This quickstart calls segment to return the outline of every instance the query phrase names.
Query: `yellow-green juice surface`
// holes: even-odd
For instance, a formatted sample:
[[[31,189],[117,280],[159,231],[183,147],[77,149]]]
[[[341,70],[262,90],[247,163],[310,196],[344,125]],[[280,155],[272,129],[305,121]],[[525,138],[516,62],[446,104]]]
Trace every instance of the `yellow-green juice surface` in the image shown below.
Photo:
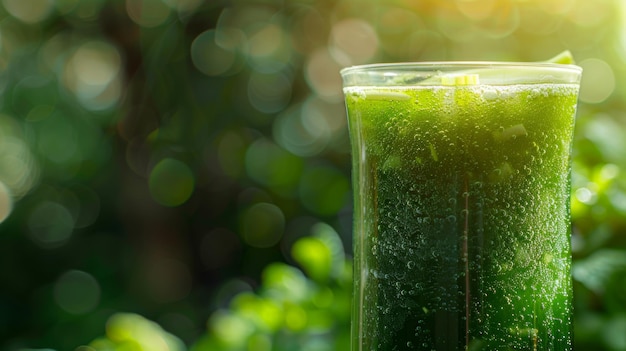
[[[458,82],[469,85],[393,87],[348,87],[344,89],[352,144],[355,209],[354,220],[355,281],[353,319],[353,350],[571,350],[571,329],[572,300],[569,200],[570,154],[578,89],[578,84],[525,84],[497,86]]]

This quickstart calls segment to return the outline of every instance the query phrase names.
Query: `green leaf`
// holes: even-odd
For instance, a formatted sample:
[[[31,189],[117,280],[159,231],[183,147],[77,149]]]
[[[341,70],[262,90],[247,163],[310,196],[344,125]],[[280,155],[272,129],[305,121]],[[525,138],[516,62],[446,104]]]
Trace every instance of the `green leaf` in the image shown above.
[[[315,237],[305,237],[298,240],[294,245],[292,249],[292,254],[294,258],[302,267],[307,274],[313,279],[317,281],[324,281],[328,279],[332,266],[330,249],[328,247],[323,241]]]
[[[128,313],[117,313],[109,318],[107,325],[107,330],[106,334],[108,338],[115,346],[115,351],[138,351],[147,350],[166,349],[170,351],[185,351],[186,348],[183,342],[175,336],[167,332],[156,323],[136,314]],[[106,348],[100,348],[97,350],[107,350],[107,342],[101,343]],[[98,339],[98,343],[103,342]]]
[[[263,272],[262,277],[263,290],[264,296],[280,301],[304,301],[310,297],[311,291],[309,282],[300,270],[294,267],[289,266],[283,263],[274,263],[267,266]]]
[[[337,278],[343,274],[343,270],[346,257],[342,241],[338,233],[330,225],[323,223],[318,223],[312,227],[312,235],[324,243],[330,252],[331,266],[331,274],[333,278]]]
[[[236,349],[244,345],[246,341],[255,331],[254,323],[244,316],[231,310],[219,310],[212,315],[209,321],[210,328],[220,345],[221,350]]]
[[[283,310],[277,302],[266,298],[260,297],[250,292],[244,292],[234,298],[232,304],[232,308],[242,315],[254,322],[258,329],[273,332],[281,328],[284,322],[283,314]]]
[[[317,223],[312,229],[312,236],[304,237],[298,240],[292,247],[292,255],[295,260],[312,279],[319,282],[323,282],[331,278],[337,278],[341,275],[345,257],[342,241],[336,231],[330,226],[324,223]]]
[[[601,249],[590,256],[584,259],[575,262],[572,268],[572,272],[574,279],[580,282],[591,290],[597,293],[603,293],[609,281],[614,274],[622,271],[626,271],[626,251],[617,249]]]

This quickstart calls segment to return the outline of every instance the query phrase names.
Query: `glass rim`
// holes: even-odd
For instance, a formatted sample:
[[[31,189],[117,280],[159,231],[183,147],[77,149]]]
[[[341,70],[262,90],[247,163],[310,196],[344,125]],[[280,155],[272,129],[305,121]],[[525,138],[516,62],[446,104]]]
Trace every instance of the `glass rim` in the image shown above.
[[[418,68],[421,71],[435,71],[438,69],[456,69],[479,68],[483,69],[498,68],[522,69],[527,68],[544,69],[547,71],[558,71],[582,74],[582,67],[572,64],[565,64],[546,62],[521,62],[499,61],[425,61],[423,62],[399,62],[377,63],[349,66],[340,70],[340,74],[344,76],[351,73],[383,71],[405,71]]]

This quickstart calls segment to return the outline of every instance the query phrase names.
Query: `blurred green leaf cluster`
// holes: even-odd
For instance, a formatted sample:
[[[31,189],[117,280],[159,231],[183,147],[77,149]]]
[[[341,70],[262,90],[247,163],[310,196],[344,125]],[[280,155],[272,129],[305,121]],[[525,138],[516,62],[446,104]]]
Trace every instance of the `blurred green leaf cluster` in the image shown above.
[[[325,351],[350,349],[349,329],[351,304],[352,268],[351,261],[345,259],[343,246],[337,233],[328,224],[318,223],[313,228],[313,233],[300,239],[293,245],[293,257],[302,269],[282,263],[271,264],[263,269],[262,284],[258,292],[246,291],[231,297],[227,307],[216,311],[209,317],[207,333],[190,347],[190,351],[290,350]],[[106,335],[77,350],[84,351],[179,351],[186,350],[180,340],[168,333],[152,322],[134,314],[117,314],[108,319]]]
[[[572,269],[575,284],[574,289],[575,325],[576,339],[580,348],[593,349],[599,347],[609,350],[626,350],[626,248],[626,238],[623,234],[626,230],[626,178],[623,173],[626,168],[626,155],[617,151],[623,141],[623,136],[626,131],[625,125],[604,112],[584,106],[579,115],[574,153],[572,184],[572,208],[573,230],[572,246],[574,254],[574,261]],[[619,119],[625,117],[623,104],[612,112]]]
[[[77,350],[86,351],[92,350],[109,351],[141,351],[145,350],[164,351],[180,351],[187,350],[180,339],[165,331],[155,323],[135,314],[123,313],[119,313],[110,317],[106,326],[106,336],[93,341],[87,346],[81,346]]]
[[[344,259],[342,246],[339,238],[332,228],[324,224],[317,224],[312,236],[299,239],[293,246],[293,256],[309,276],[304,275],[299,269],[282,263],[271,264],[264,269],[261,289],[256,293],[246,292],[236,295],[232,300],[228,309],[216,311],[209,320],[209,334],[191,348],[192,351],[227,350],[342,350],[350,348],[349,327],[351,304],[352,265]]]
[[[626,70],[626,3],[620,0],[338,0],[91,0],[1,0],[0,5],[0,267],[0,349],[12,351],[41,349],[66,350],[313,350],[346,349],[349,341],[351,213],[349,144],[339,69],[350,65],[389,61],[478,60],[541,61],[569,48],[584,70],[572,162],[572,205],[575,296],[574,334],[576,350],[626,350]]]

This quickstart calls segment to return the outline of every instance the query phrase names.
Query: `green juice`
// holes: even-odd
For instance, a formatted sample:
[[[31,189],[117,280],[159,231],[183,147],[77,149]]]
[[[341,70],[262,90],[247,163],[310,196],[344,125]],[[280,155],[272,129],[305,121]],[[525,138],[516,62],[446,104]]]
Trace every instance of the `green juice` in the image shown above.
[[[348,86],[344,88],[353,152],[355,281],[353,319],[353,350],[571,350],[572,298],[569,201],[570,154],[578,90],[578,83],[545,83],[479,84],[472,80],[453,78],[449,85]]]

